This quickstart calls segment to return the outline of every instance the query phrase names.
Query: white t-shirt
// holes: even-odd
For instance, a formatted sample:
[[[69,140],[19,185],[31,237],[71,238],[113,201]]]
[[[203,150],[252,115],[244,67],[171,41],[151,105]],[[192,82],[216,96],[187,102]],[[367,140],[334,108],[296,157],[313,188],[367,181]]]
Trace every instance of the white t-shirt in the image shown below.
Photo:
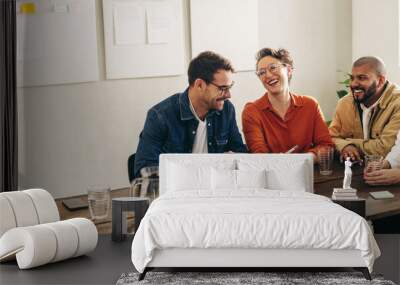
[[[369,129],[371,116],[373,113],[375,108],[378,104],[380,100],[380,97],[372,106],[368,107],[367,108],[364,104],[360,104],[362,111],[363,109],[362,118],[363,132],[364,138],[365,140],[369,139]]]
[[[392,148],[390,152],[388,154],[386,158],[387,162],[388,160],[392,168],[400,168],[400,130],[397,135],[397,138],[395,144]]]
[[[193,114],[198,121],[199,123],[196,131],[192,150],[192,153],[208,153],[207,138],[207,129],[206,120],[202,121],[198,116],[194,109],[189,97],[190,107],[190,108]]]

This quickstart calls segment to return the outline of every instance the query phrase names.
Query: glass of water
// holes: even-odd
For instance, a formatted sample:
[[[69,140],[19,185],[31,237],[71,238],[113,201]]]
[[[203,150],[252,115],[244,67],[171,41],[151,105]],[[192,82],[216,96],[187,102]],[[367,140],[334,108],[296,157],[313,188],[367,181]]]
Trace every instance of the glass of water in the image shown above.
[[[159,196],[159,178],[153,178],[145,177],[147,178],[139,177],[141,178],[137,178],[132,182],[131,187],[131,191],[130,196],[135,197],[144,197],[149,198],[150,202],[150,203]]]
[[[333,172],[333,170],[334,148],[331,146],[321,146],[317,151],[318,161],[321,175],[331,175]]]
[[[131,196],[136,197],[146,197],[150,199],[150,203],[159,196],[159,171],[158,166],[151,166],[142,168],[140,172],[142,177],[137,178],[132,182],[131,187]]]
[[[381,169],[383,165],[383,157],[379,155],[365,155],[364,159],[365,161],[365,165],[364,172],[371,172],[376,171]]]
[[[109,214],[111,201],[110,189],[111,188],[107,187],[92,186],[88,188],[88,202],[90,215],[93,221],[94,220],[99,220],[107,218]]]

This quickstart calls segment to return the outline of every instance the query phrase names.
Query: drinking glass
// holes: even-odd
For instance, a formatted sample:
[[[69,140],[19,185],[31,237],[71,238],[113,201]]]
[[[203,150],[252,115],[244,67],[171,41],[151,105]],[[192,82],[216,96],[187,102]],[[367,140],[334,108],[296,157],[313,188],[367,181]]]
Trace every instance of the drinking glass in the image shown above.
[[[132,182],[131,187],[131,196],[136,197],[146,197],[150,199],[150,203],[159,196],[159,187],[158,166],[152,166],[150,167],[146,167],[142,168],[140,172],[142,177],[137,178]]]
[[[110,189],[109,187],[94,186],[90,186],[87,191],[88,193],[88,202],[90,215],[93,221],[94,220],[99,220],[107,218],[109,214],[111,200]]]
[[[321,175],[331,175],[333,171],[333,167],[334,149],[332,146],[322,146],[317,149],[318,160]]]
[[[157,178],[139,177],[141,178],[137,178],[132,182],[131,187],[131,195],[129,196],[136,197],[145,197],[150,199],[150,203],[159,196],[159,179]]]
[[[371,172],[376,171],[382,169],[383,163],[383,157],[379,155],[366,155],[364,158],[365,162],[365,166],[364,171],[367,172]]]

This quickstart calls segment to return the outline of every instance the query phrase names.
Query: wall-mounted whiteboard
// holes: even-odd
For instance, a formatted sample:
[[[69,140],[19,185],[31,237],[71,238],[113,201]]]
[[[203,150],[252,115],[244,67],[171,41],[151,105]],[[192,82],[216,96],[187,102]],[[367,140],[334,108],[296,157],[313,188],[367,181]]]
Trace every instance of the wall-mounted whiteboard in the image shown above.
[[[194,57],[202,51],[209,50],[217,52],[232,61],[234,68],[238,71],[255,70],[255,54],[258,49],[258,0],[191,0],[190,5],[191,23],[192,57]]]
[[[18,86],[32,86],[82,82],[95,81],[99,79],[97,44],[95,0],[31,0],[27,1],[17,0],[17,7],[17,80]]]
[[[185,55],[184,50],[182,16],[183,18],[182,0],[103,0],[104,35],[105,39],[106,67],[107,78],[109,79],[179,75],[184,73],[184,59]]]

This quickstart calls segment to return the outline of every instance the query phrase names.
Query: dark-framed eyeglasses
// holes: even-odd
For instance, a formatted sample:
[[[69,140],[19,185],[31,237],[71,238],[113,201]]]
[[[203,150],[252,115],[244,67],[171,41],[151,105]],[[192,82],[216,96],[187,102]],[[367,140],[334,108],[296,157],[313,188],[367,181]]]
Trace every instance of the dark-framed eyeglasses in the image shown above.
[[[280,70],[281,68],[286,66],[286,64],[276,63],[272,63],[267,66],[268,67],[262,68],[261,68],[254,73],[259,77],[265,76],[268,70],[270,73],[277,74]]]
[[[210,84],[218,88],[218,89],[220,93],[220,95],[224,95],[229,92],[232,87],[233,87],[235,82],[233,80],[232,84],[228,85],[218,85],[212,82],[208,83]]]

